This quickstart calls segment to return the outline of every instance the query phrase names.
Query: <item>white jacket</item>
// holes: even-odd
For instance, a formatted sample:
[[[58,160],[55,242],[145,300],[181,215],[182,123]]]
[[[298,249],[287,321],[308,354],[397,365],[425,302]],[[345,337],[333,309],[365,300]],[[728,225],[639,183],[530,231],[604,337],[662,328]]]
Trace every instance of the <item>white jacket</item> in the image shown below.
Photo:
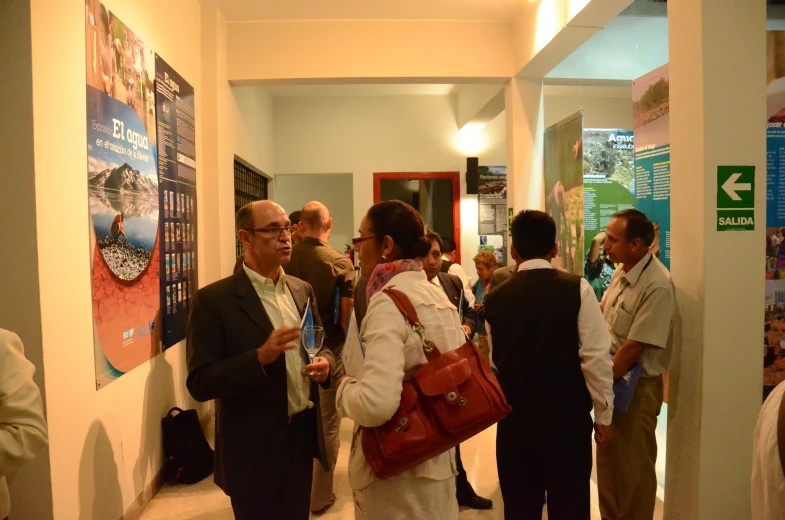
[[[15,334],[0,328],[0,519],[6,518],[10,512],[10,499],[6,479],[47,446],[48,440],[42,401],[39,389],[32,379],[36,368],[25,357],[21,339]]]
[[[365,347],[365,358],[360,379],[346,377],[338,388],[336,402],[339,415],[355,420],[355,426],[349,464],[349,476],[352,489],[363,489],[376,479],[362,452],[358,432],[358,426],[374,427],[382,425],[392,417],[398,408],[404,379],[408,379],[419,366],[427,363],[420,338],[411,328],[390,298],[380,291],[371,298],[366,316],[363,321],[361,334]],[[412,302],[429,339],[443,352],[456,349],[465,342],[457,311],[452,305],[442,289],[428,282],[424,271],[399,273],[385,286],[397,289],[406,294]],[[452,478],[455,473],[453,449],[404,473],[396,478],[419,477],[441,480]]]

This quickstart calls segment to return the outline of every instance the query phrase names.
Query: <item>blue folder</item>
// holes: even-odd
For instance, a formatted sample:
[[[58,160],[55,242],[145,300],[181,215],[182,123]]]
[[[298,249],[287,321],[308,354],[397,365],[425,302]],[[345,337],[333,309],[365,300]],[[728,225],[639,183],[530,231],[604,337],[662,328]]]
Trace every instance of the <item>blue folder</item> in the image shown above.
[[[615,381],[613,386],[614,394],[614,409],[622,413],[626,413],[630,403],[643,369],[642,364],[636,362],[622,377]]]

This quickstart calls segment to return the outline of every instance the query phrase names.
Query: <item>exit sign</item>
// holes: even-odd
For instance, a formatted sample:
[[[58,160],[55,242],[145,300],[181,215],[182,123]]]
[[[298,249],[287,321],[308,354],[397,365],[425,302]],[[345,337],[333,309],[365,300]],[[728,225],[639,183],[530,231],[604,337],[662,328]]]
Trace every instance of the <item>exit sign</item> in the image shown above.
[[[717,172],[717,231],[741,231],[754,230],[755,226],[755,166],[719,166]]]

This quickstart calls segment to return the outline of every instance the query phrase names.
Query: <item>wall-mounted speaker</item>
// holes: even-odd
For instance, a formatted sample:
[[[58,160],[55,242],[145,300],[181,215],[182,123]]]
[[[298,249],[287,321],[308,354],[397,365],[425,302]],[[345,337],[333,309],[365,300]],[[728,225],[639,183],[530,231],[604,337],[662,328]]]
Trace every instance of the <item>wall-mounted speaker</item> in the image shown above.
[[[479,168],[479,159],[475,157],[468,157],[467,160],[466,181],[467,189],[467,194],[478,194]]]

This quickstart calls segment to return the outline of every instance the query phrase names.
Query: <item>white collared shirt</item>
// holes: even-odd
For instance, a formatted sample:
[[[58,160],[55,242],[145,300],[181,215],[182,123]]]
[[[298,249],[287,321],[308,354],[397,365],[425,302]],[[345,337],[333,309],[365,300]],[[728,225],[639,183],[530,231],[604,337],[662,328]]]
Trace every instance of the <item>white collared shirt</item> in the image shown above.
[[[448,270],[448,274],[454,275],[459,277],[463,285],[464,297],[468,302],[470,307],[474,307],[475,299],[470,279],[461,264],[453,263]],[[442,260],[450,260],[443,256],[442,256]],[[436,285],[440,285],[440,283]]]
[[[778,444],[778,428],[779,408],[785,392],[785,383],[780,383],[769,395],[759,413],[753,439],[753,458],[751,486],[752,496],[752,520],[781,520],[785,514],[785,481],[779,455],[779,449],[785,449]]]
[[[262,276],[243,264],[243,267],[259,297],[274,329],[278,329],[286,326],[299,327],[301,320],[295,303],[286,283],[286,276],[283,269],[279,269],[279,277],[277,285],[270,279]],[[302,373],[306,365],[300,355],[299,349],[288,349],[284,353],[286,364],[287,379],[288,413],[292,415],[314,406],[310,398],[310,380]]]
[[[581,279],[581,305],[578,316],[578,329],[580,342],[579,353],[584,378],[594,404],[595,420],[598,424],[610,425],[612,421],[614,396],[613,387],[613,366],[610,356],[611,339],[600,309],[593,289],[586,279]],[[518,268],[518,272],[533,269],[553,269],[552,265],[545,260],[533,260],[522,263]],[[489,347],[492,351],[492,341],[490,325],[486,323]]]

